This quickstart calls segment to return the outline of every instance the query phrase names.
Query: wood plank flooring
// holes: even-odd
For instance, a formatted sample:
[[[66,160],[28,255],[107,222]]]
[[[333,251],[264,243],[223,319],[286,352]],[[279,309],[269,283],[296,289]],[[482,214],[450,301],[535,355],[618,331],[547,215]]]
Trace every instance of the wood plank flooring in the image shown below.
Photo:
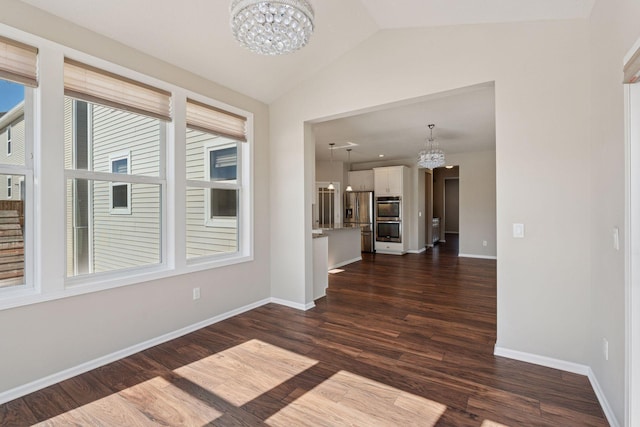
[[[0,406],[0,426],[44,425],[123,426],[169,425],[218,426],[322,426],[356,425],[363,426],[607,426],[604,415],[586,377],[493,356],[496,333],[496,261],[458,258],[456,236],[447,236],[447,241],[424,254],[401,256],[365,254],[363,261],[343,267],[344,271],[330,276],[327,296],[317,301],[317,308],[304,312],[270,304],[203,329]]]

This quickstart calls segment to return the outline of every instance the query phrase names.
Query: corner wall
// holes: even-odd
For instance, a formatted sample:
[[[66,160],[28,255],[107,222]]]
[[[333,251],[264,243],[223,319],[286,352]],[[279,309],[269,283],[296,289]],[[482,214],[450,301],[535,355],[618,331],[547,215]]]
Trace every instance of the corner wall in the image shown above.
[[[272,258],[288,261],[289,271],[281,273],[274,267],[271,281],[293,295],[304,285],[295,281],[312,268],[297,251],[300,243],[311,237],[311,220],[301,224],[306,212],[304,191],[308,184],[299,180],[301,174],[291,164],[303,164],[314,155],[303,139],[304,123],[395,102],[486,82],[494,81],[496,90],[496,180],[498,283],[498,346],[584,364],[588,359],[586,352],[589,318],[589,272],[583,267],[589,263],[590,234],[584,232],[589,228],[590,189],[588,185],[591,167],[584,141],[588,140],[588,79],[584,73],[588,66],[587,22],[580,20],[381,31],[328,67],[271,105],[271,142],[274,150],[287,150],[290,156],[271,156],[271,171],[278,171],[277,181],[273,183],[274,203],[286,202],[286,216],[276,207],[272,212],[272,233],[288,235],[287,242],[272,242]],[[511,237],[511,225],[515,222],[526,223],[528,237],[516,240]],[[562,238],[562,245],[552,244]],[[290,226],[292,215],[295,228]]]
[[[629,236],[629,230],[625,230],[625,156],[623,66],[624,57],[640,36],[640,2],[633,0],[598,0],[593,8],[589,29],[591,56],[590,66],[591,126],[590,162],[593,173],[590,180],[592,193],[591,220],[588,231],[592,239],[590,259],[592,301],[589,328],[589,363],[620,424],[624,422],[625,386],[625,279],[624,250],[614,251],[612,237],[613,227],[619,227],[621,236]],[[609,360],[605,360],[603,350],[603,339],[607,339],[609,347]],[[626,247],[623,239],[619,247]]]
[[[0,393],[117,352],[265,299],[270,298],[269,217],[269,162],[264,160],[269,157],[269,113],[266,105],[96,34],[15,0],[2,0],[1,23],[67,46],[199,93],[254,113],[255,158],[254,179],[254,261],[240,264],[97,292],[0,311],[1,360],[0,367]],[[201,297],[196,303],[191,298],[192,287],[201,287]],[[64,188],[51,191],[51,197],[64,194]],[[56,143],[56,135],[44,143]],[[54,256],[50,253],[42,256],[50,261]],[[62,217],[63,213],[55,212],[55,217]],[[57,276],[48,280],[62,280]]]

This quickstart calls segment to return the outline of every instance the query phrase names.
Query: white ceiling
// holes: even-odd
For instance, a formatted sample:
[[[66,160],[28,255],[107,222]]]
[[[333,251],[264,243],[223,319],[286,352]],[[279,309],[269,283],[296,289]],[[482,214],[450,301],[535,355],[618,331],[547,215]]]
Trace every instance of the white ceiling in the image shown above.
[[[251,53],[237,44],[230,33],[228,7],[232,0],[76,0],[21,0],[67,20],[266,103],[270,103],[307,79],[380,30],[417,27],[545,20],[579,19],[588,17],[595,0],[310,0],[316,16],[314,33],[309,44],[298,52],[284,56],[266,57]],[[328,142],[345,143],[348,139],[361,145],[352,152],[352,161],[370,161],[385,149],[387,158],[400,158],[417,153],[424,142],[427,122],[436,124],[434,135],[438,136],[442,147],[447,152],[481,149],[495,142],[495,121],[493,117],[493,87],[471,89],[423,99],[391,109],[318,125],[317,150],[318,158],[326,158]]]

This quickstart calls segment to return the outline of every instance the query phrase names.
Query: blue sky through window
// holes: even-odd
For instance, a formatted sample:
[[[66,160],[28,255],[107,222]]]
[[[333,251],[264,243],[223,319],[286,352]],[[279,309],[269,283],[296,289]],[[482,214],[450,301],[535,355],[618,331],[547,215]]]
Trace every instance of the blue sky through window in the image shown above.
[[[0,112],[6,112],[8,111],[24,99],[24,86],[20,84],[11,82],[4,80],[0,80]]]

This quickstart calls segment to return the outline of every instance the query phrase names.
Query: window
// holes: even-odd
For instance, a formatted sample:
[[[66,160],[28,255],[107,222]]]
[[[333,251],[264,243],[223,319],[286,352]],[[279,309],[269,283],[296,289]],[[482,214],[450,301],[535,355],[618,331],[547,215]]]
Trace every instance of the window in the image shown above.
[[[6,143],[7,151],[7,156],[10,156],[12,153],[12,141],[11,130],[11,126],[10,124],[7,128],[7,145]]]
[[[205,191],[206,204],[205,215],[205,225],[211,227],[237,227],[238,199],[238,190],[234,189],[214,188]],[[227,143],[223,141],[213,146],[208,146],[205,151],[207,164],[205,180],[218,182],[237,183],[237,176],[238,154],[237,143]]]
[[[117,183],[111,183],[110,196],[110,214],[131,214],[131,210],[130,206],[131,202],[131,186],[127,183],[115,182]],[[111,173],[118,174],[130,174],[130,153],[127,152],[122,154],[110,156],[111,169]]]
[[[166,118],[170,98],[166,93],[70,60],[65,60],[65,173],[67,184],[67,277],[89,274],[114,272],[127,269],[158,266],[163,263],[163,218],[166,183],[164,173]],[[149,97],[156,97],[156,102],[145,104]]]
[[[7,199],[11,199],[12,197],[12,178],[13,177],[9,176],[7,178],[7,195],[6,193]]]
[[[187,219],[186,230],[187,258],[191,259],[201,257],[240,253],[245,249],[242,245],[244,233],[248,233],[249,194],[248,189],[248,145],[245,141],[245,118],[189,100],[187,104],[187,142],[186,146],[187,166]]]

